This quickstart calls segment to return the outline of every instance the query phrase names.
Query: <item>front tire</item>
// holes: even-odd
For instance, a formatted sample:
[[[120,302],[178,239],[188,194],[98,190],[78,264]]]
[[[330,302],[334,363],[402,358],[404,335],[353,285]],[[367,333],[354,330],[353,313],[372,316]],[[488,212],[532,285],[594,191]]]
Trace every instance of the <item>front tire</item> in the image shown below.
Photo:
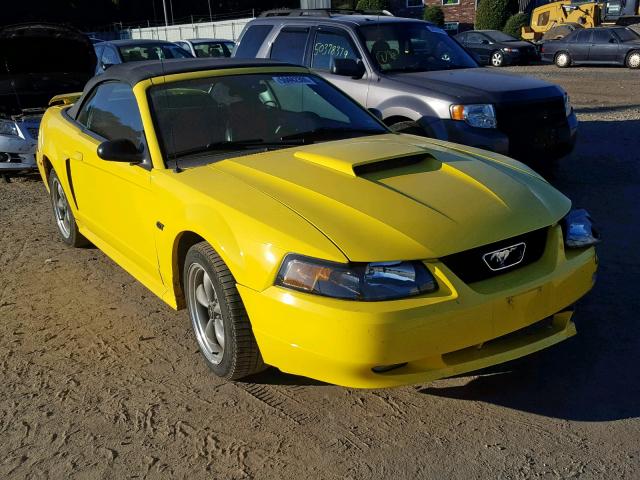
[[[636,69],[640,68],[640,51],[635,51],[630,53],[627,57],[626,62],[626,66],[631,69]]]
[[[86,246],[88,243],[87,239],[79,232],[76,221],[61,183],[55,171],[52,170],[49,179],[50,194],[54,217],[59,234],[62,240],[68,245],[76,248]]]
[[[195,337],[206,363],[215,374],[223,379],[234,380],[259,372],[264,366],[245,308],[236,287],[235,279],[224,262],[208,243],[201,242],[188,249],[183,269],[184,288],[187,305]]]
[[[568,52],[559,52],[555,57],[555,63],[557,67],[562,68],[567,68],[571,66],[572,62],[571,58]]]
[[[502,67],[504,64],[504,55],[502,52],[498,51],[494,51],[491,55],[490,60],[492,66],[497,67]]]

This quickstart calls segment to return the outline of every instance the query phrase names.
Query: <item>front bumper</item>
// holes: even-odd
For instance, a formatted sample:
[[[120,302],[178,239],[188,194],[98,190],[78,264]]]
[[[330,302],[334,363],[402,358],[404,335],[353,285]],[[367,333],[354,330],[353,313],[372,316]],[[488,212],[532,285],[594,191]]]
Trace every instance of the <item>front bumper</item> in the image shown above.
[[[28,123],[24,122],[17,122],[18,128],[20,132],[20,136],[14,136],[0,135],[0,173],[31,171],[37,169],[35,155],[37,144],[37,129],[39,124]]]
[[[353,302],[315,296],[275,287],[258,292],[242,286],[238,287],[248,312],[259,347],[265,362],[286,372],[306,376],[344,386],[363,388],[378,388],[420,383],[489,366],[520,357],[562,341],[576,333],[568,308],[592,288],[596,267],[595,248],[565,253],[560,227],[550,229],[545,253],[538,262],[476,284],[466,285],[440,262],[427,262],[428,266],[437,279],[441,289],[433,294],[389,302]],[[373,367],[406,364],[385,373],[374,373]]]

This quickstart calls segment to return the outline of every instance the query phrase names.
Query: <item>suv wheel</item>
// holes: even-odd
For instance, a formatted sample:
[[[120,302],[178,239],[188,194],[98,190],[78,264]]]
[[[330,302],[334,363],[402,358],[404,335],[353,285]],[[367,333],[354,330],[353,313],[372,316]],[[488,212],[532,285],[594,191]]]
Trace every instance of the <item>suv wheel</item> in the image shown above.
[[[185,295],[195,337],[207,364],[216,375],[227,380],[234,380],[256,373],[264,368],[261,356],[244,305],[237,289],[235,279],[224,262],[208,243],[200,242],[189,249],[186,256],[183,273]]]
[[[636,69],[640,68],[640,51],[635,51],[630,53],[627,57],[626,62],[626,66],[631,69]]]
[[[504,63],[504,55],[502,52],[498,51],[494,51],[491,55],[491,65],[495,67],[502,67]]]
[[[568,52],[561,52],[556,55],[555,59],[555,63],[557,67],[561,68],[565,68],[570,67],[572,62],[570,56]]]

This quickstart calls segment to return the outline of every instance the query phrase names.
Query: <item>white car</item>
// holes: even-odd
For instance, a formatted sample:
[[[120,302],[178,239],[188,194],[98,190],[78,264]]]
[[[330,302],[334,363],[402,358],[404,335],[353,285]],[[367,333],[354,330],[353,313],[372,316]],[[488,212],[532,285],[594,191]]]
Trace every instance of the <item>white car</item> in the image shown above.
[[[189,52],[194,56],[199,58],[210,57],[230,57],[235,49],[235,44],[232,40],[216,39],[202,38],[200,39],[196,39],[182,40],[173,42]]]

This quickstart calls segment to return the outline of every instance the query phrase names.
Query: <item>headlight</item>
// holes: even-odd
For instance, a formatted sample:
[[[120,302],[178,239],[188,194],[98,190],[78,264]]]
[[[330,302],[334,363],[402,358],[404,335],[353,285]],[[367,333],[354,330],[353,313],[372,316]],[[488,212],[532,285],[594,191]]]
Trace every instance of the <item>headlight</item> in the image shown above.
[[[600,242],[600,234],[593,228],[593,223],[589,214],[585,209],[576,209],[569,212],[563,220],[562,225],[565,241],[566,248],[582,248],[594,245]]]
[[[564,93],[564,99],[565,113],[567,117],[571,114],[573,109],[571,104],[569,95],[566,93]]]
[[[19,136],[18,130],[16,125],[14,121],[8,120],[4,120],[0,119],[0,135],[15,136]]]
[[[450,108],[451,117],[453,120],[464,121],[471,126],[479,128],[496,128],[497,126],[496,114],[493,105],[487,104],[478,104],[476,105],[452,105]]]
[[[435,279],[422,262],[410,261],[341,264],[297,255],[287,255],[277,276],[275,285],[324,296],[342,299],[368,301],[377,301],[398,299],[435,291],[438,287]]]

